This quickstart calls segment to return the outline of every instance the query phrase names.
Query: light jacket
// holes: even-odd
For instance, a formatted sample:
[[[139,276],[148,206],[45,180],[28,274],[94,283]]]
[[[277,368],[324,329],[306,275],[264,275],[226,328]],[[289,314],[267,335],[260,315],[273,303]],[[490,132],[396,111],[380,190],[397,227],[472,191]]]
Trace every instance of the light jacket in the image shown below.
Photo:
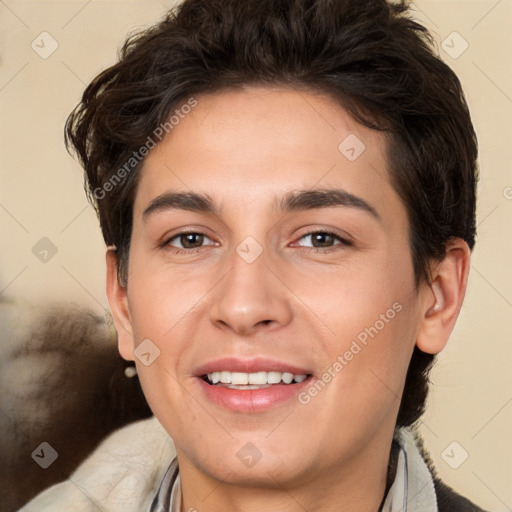
[[[178,467],[175,460],[170,468],[169,463],[175,458],[176,452],[171,439],[157,420],[153,417],[123,427],[106,438],[90,456],[78,467],[68,480],[53,486],[43,492],[23,507],[19,512],[99,512],[144,512],[166,510],[159,502],[159,497],[168,495],[168,482],[174,483],[178,475]],[[399,429],[394,436],[402,448],[395,479],[384,503],[383,511],[402,510],[407,502],[407,512],[485,512],[456,493],[440,481],[434,474],[426,457],[418,447],[413,432],[408,429]]]

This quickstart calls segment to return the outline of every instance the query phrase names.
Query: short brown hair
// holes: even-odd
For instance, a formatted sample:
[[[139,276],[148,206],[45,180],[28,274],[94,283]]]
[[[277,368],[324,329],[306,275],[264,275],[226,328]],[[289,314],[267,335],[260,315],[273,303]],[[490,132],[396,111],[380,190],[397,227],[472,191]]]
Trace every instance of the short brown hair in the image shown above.
[[[126,285],[134,199],[141,162],[134,162],[132,170],[123,173],[123,179],[112,181],[139,148],[145,145],[157,127],[165,123],[173,111],[193,96],[249,84],[280,85],[326,93],[343,105],[358,122],[388,134],[391,182],[407,209],[416,284],[429,280],[430,262],[444,258],[447,242],[453,237],[464,239],[472,250],[475,242],[475,213],[477,141],[460,82],[455,74],[436,54],[431,36],[423,26],[413,20],[405,1],[391,3],[383,0],[186,0],[155,25],[129,37],[121,49],[119,62],[96,77],[84,92],[82,100],[69,117],[66,126],[66,144],[75,149],[85,170],[87,193],[99,216],[105,242],[117,248],[120,282]],[[434,357],[416,349],[410,364],[397,424],[410,425],[422,414],[428,390],[428,373]]]

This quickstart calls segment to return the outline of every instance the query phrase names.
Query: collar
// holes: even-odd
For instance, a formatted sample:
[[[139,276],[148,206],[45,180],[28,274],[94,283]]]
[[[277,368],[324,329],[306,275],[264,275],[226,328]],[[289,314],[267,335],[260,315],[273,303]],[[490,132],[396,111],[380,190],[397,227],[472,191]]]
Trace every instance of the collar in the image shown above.
[[[417,445],[416,438],[413,431],[407,427],[395,430],[394,439],[399,447],[399,452],[395,479],[388,492],[381,512],[438,512],[437,501],[432,475]]]
[[[380,512],[438,512],[437,501],[432,475],[417,445],[415,436],[412,430],[407,427],[395,430],[394,439],[399,449],[394,480],[387,494]],[[177,458],[175,457],[166,472],[151,506],[150,512],[181,512],[181,486]]]

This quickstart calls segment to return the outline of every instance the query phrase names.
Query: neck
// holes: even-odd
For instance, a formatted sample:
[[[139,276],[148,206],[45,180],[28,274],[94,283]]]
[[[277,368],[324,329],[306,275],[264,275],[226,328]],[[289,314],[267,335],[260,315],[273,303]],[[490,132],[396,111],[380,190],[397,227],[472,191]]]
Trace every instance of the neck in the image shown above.
[[[182,507],[180,512],[209,510],[207,512],[254,512],[264,510],[279,510],[283,512],[319,512],[327,510],[341,510],[345,512],[378,511],[391,481],[394,477],[390,456],[392,436],[376,436],[348,460],[338,464],[322,467],[317,463],[304,465],[304,471],[287,480],[282,475],[277,476],[270,468],[261,472],[257,483],[240,482],[236,477],[236,471],[228,471],[223,480],[214,478],[193,465],[178,450],[178,456],[182,494]]]

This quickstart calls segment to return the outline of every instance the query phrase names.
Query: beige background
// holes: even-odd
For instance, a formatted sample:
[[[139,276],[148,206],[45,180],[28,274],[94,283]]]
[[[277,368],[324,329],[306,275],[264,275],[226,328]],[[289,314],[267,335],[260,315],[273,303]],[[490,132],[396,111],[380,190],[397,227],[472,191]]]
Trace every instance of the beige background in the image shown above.
[[[0,290],[4,296],[33,301],[61,300],[78,302],[100,311],[107,306],[104,290],[104,248],[95,214],[87,204],[82,187],[82,175],[78,165],[63,148],[63,122],[87,84],[99,72],[114,62],[116,53],[126,33],[156,21],[172,3],[161,1],[82,0],[78,1],[34,1],[10,0],[0,3],[0,227],[1,231]],[[480,141],[481,178],[478,208],[479,232],[466,302],[454,334],[432,375],[432,393],[422,429],[427,447],[441,476],[450,484],[483,507],[496,511],[512,511],[512,390],[510,372],[512,357],[512,233],[512,81],[511,50],[512,2],[508,0],[493,1],[441,0],[422,0],[415,3],[417,17],[432,29],[439,44],[446,39],[452,56],[439,47],[441,56],[451,65],[463,81]],[[58,49],[45,60],[30,45],[44,31],[57,41]],[[48,237],[59,251],[47,262],[38,261],[31,249],[42,237]],[[466,450],[470,456],[456,469],[451,468],[461,461]],[[466,41],[469,46],[465,52],[454,58]]]

